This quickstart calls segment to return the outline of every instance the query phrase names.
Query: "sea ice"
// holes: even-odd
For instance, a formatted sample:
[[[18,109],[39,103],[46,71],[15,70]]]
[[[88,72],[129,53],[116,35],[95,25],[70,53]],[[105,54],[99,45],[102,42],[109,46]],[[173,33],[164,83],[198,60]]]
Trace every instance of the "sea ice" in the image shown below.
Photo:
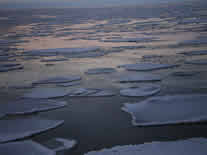
[[[0,106],[0,116],[10,115],[29,114],[31,113],[45,111],[60,108],[66,106],[66,103],[62,101],[45,100],[41,99],[20,99],[13,102],[5,103],[1,103]]]
[[[65,89],[61,88],[35,88],[33,89],[29,92],[24,94],[23,96],[24,98],[45,99],[52,98],[63,97],[67,95],[68,93]]]
[[[207,59],[200,59],[196,60],[186,61],[185,63],[189,64],[200,65],[207,65]]]
[[[136,73],[138,74],[131,74],[124,76],[120,77],[119,82],[140,82],[155,81],[161,81],[161,76],[156,74],[146,73],[138,73],[140,74]]]
[[[27,118],[7,120],[0,120],[0,143],[12,141],[16,140],[21,139],[35,135],[48,130],[51,129],[55,128],[60,125],[63,124],[64,121],[51,120],[42,119],[34,117],[32,118]]]
[[[141,86],[127,88],[120,90],[120,94],[123,96],[136,97],[141,97],[150,96],[156,94],[160,92],[160,87],[159,85],[151,84],[146,84],[144,85],[139,85]]]
[[[130,145],[120,146],[116,146],[110,149],[103,149],[99,151],[92,151],[84,154],[87,155],[196,155],[206,155],[207,153],[207,148],[206,150],[207,144],[207,139],[205,138],[190,138],[192,139],[182,140],[173,141],[163,142],[155,142],[147,143],[136,145]]]
[[[71,140],[67,139],[59,138],[55,138],[53,139],[52,139],[46,142],[45,145],[45,146],[54,151],[57,152],[64,150],[70,149],[74,147],[77,143],[77,141],[75,140],[69,139]]]
[[[82,79],[81,78],[80,76],[72,75],[71,76],[63,77],[54,77],[38,81],[33,83],[34,84],[53,84],[62,83],[66,83],[74,81],[78,81]]]
[[[86,72],[84,73],[89,74],[100,74],[107,73],[111,73],[117,71],[113,68],[93,68],[95,69],[90,69]]]
[[[207,112],[206,110],[207,106],[206,102],[207,98],[207,95],[175,95],[173,96],[162,96],[152,97],[141,102],[135,103],[125,103],[123,107],[122,106],[122,110],[129,113],[132,117],[132,124],[136,126],[148,126],[159,125],[174,124],[187,123],[198,122],[207,121]]]
[[[30,140],[26,140],[26,141],[17,142],[13,142],[4,144],[0,144],[0,154],[3,155],[34,155],[56,155],[55,151],[49,149],[35,142]]]
[[[139,71],[149,71],[162,69],[166,69],[176,67],[179,65],[164,64],[160,64],[146,63],[138,63],[136,64],[129,64],[121,65],[118,67],[122,67],[126,69],[126,70]]]

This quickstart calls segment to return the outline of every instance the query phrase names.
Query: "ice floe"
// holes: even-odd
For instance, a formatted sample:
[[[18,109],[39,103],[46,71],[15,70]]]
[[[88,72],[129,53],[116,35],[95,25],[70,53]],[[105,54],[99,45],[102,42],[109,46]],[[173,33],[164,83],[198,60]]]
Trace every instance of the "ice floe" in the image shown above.
[[[77,141],[75,140],[69,139],[59,138],[56,138],[52,139],[48,141],[45,143],[44,144],[45,146],[54,151],[57,152],[73,148],[77,143]]]
[[[161,90],[159,85],[151,84],[145,84],[143,85],[138,86],[134,87],[133,87],[122,89],[121,88],[120,93],[122,96],[137,97],[142,97],[149,96],[159,93],[160,91]]]
[[[185,52],[179,53],[180,54],[188,55],[188,56],[201,55],[207,55],[207,50],[203,50],[199,51],[195,51]]]
[[[77,81],[81,80],[81,77],[79,76],[73,75],[69,75],[71,76],[63,77],[54,77],[46,79],[41,80],[33,83],[34,84],[53,84],[62,83],[66,83],[70,82]]]
[[[207,106],[206,102],[207,98],[207,95],[193,95],[189,94],[191,95],[182,95],[166,96],[162,96],[152,97],[141,102],[135,103],[125,103],[123,107],[122,106],[122,110],[129,113],[132,117],[132,124],[136,126],[144,126],[163,125],[172,124],[189,123],[207,121],[207,112],[206,110]]]
[[[86,96],[91,97],[101,97],[112,96],[116,95],[115,92],[114,92],[110,90],[97,89],[91,88],[78,88],[74,89],[71,89],[68,94],[68,96],[75,96],[88,97]]]
[[[190,138],[192,139],[182,140],[173,141],[163,142],[154,142],[135,145],[115,146],[115,147],[108,149],[103,149],[99,151],[92,151],[84,154],[87,155],[196,155],[206,155],[207,153],[207,148],[206,150],[207,144],[207,139],[205,138]]]
[[[23,97],[26,98],[42,99],[46,99],[53,98],[63,97],[67,95],[68,93],[65,89],[61,88],[54,88],[56,87],[50,88],[46,88],[48,87],[43,88],[39,87],[41,88],[35,88],[33,89],[29,92],[24,94]]]
[[[156,81],[161,81],[161,79],[162,79],[160,75],[148,73],[138,73],[140,74],[136,73],[138,74],[130,74],[123,76],[119,78],[119,82],[141,82]]]
[[[37,99],[20,99],[13,102],[5,103],[1,103],[0,106],[0,117],[2,117],[6,115],[12,115],[29,114],[31,113],[45,111],[60,108],[66,106],[66,102],[60,101],[47,100]]]
[[[23,66],[20,64],[15,64],[11,63],[13,64],[0,64],[0,72],[6,72],[10,71],[15,70],[23,69]]]
[[[177,67],[179,65],[167,64],[161,64],[145,63],[139,63],[135,64],[129,64],[121,65],[118,67],[122,67],[126,69],[126,70],[139,71],[149,71],[156,70],[165,69]]]
[[[186,61],[185,63],[189,64],[200,65],[207,65],[207,59],[198,59],[196,60]]]
[[[4,144],[0,144],[0,154],[3,155],[30,155],[28,154],[37,155],[56,155],[56,152],[45,147],[35,142],[30,140],[25,140],[27,141],[13,142]]]
[[[98,74],[111,73],[117,71],[113,68],[93,68],[95,69],[90,69],[86,72],[84,73],[89,74]]]
[[[52,120],[41,119],[39,118],[34,117],[30,118],[26,118],[7,120],[0,120],[0,143],[12,141],[25,138],[31,136],[35,135],[48,130],[51,129],[55,128],[60,125],[63,124],[64,121]]]

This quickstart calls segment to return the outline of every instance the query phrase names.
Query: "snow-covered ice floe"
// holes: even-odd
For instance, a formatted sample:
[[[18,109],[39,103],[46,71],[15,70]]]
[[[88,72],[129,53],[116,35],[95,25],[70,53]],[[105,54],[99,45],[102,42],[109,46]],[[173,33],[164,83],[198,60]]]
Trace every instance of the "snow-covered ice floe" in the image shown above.
[[[44,144],[46,147],[56,152],[62,151],[65,150],[72,149],[76,144],[77,146],[77,141],[72,139],[56,138],[52,138],[54,139],[51,139],[45,143]]]
[[[56,155],[56,152],[47,148],[42,145],[30,140],[25,140],[27,141],[13,142],[4,144],[0,144],[0,154],[3,155]]]
[[[0,120],[0,143],[12,141],[16,140],[21,139],[35,135],[48,130],[51,129],[55,128],[60,125],[63,124],[64,121],[60,120],[49,120],[33,117],[31,118],[26,118],[7,120]]]
[[[182,140],[173,141],[163,142],[155,142],[147,143],[136,145],[130,145],[120,146],[116,146],[110,149],[103,149],[99,151],[92,151],[84,154],[87,155],[206,155],[207,153],[207,139],[205,138],[190,138],[192,139]]]
[[[68,94],[68,96],[69,96],[73,97],[72,96],[76,97],[75,96],[85,97],[89,96],[87,97],[103,97],[112,96],[116,95],[116,93],[110,90],[97,89],[91,88],[77,88],[75,89],[71,89]]]
[[[187,123],[200,122],[207,121],[207,110],[206,112],[207,105],[206,103],[207,99],[207,95],[198,95],[200,94],[194,95],[191,94],[187,95],[182,95],[166,96],[162,96],[152,97],[143,101],[136,103],[125,103],[123,107],[122,106],[122,110],[130,114],[132,118],[132,124],[135,126],[148,126],[159,125],[176,124]]]
[[[159,85],[151,84],[145,84],[143,85],[138,86],[134,87],[133,87],[122,89],[121,88],[120,93],[122,96],[137,97],[142,97],[149,96],[159,93],[160,91],[161,90]]]
[[[96,51],[100,49],[99,47],[89,47],[87,48],[62,48],[46,49],[42,49],[36,50],[26,51],[22,54],[29,56],[49,56],[64,55],[71,55],[82,54],[86,52],[92,52]]]
[[[207,59],[200,59],[196,60],[186,61],[185,63],[189,64],[200,65],[207,65]]]
[[[44,111],[51,110],[64,107],[65,105],[66,107],[66,102],[62,101],[47,100],[39,99],[20,99],[18,100],[13,102],[5,103],[1,103],[0,106],[0,117],[2,117],[6,115],[16,115],[29,114],[31,113]]]
[[[16,70],[23,69],[23,66],[20,64],[16,64],[12,63],[10,64],[6,63],[8,64],[5,63],[4,64],[0,64],[0,72],[6,72]]]
[[[127,64],[121,65],[118,67],[122,67],[126,69],[126,70],[133,71],[149,71],[156,70],[165,69],[177,67],[180,65],[168,64],[161,64],[145,63],[137,63],[135,64]]]
[[[33,83],[34,84],[51,84],[62,83],[66,83],[70,82],[77,81],[81,80],[81,77],[76,75],[69,75],[71,76],[63,77],[54,77],[46,79],[41,80]]]
[[[40,88],[35,88],[33,89],[29,92],[24,94],[23,97],[26,98],[42,99],[47,99],[52,98],[63,97],[67,95],[68,93],[68,91],[62,88],[52,87],[54,88],[46,88],[48,87],[43,88],[39,87]]]
[[[98,74],[111,73],[117,71],[113,68],[93,68],[95,69],[90,69],[86,72],[84,73],[89,74]]]
[[[179,53],[180,54],[188,55],[188,56],[201,55],[207,55],[207,50],[203,50],[199,51],[195,51],[185,52]]]
[[[160,75],[148,73],[138,73],[140,74],[136,73],[138,74],[131,74],[123,76],[120,77],[118,81],[122,83],[127,82],[141,82],[156,81],[161,81],[161,79],[162,79]]]

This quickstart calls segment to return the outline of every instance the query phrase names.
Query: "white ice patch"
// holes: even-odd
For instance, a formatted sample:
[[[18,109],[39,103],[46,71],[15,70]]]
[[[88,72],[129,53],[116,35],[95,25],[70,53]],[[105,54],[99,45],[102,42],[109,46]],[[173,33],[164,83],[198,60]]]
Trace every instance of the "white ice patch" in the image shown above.
[[[156,94],[160,92],[160,87],[159,85],[151,84],[145,84],[143,85],[142,85],[135,87],[128,88],[120,90],[120,94],[123,96],[136,97],[141,97],[150,96]]]
[[[72,140],[60,138],[56,138],[52,139],[46,142],[44,145],[50,149],[56,152],[62,151],[65,150],[72,149],[77,143],[77,141],[76,140]]]
[[[72,96],[70,97],[74,96],[87,97],[103,97],[112,96],[116,95],[113,91],[109,90],[96,89],[92,88],[76,88],[78,89],[73,89],[69,91],[68,96]]]
[[[189,55],[188,56],[201,55],[207,55],[207,50],[200,50],[202,51],[197,51],[183,52],[179,54]]]
[[[60,101],[47,100],[37,99],[21,99],[16,101],[8,103],[1,103],[0,106],[0,118],[2,115],[2,117],[6,115],[13,115],[28,114],[36,112],[47,111],[47,110],[51,110],[59,108],[66,106],[66,102]]]
[[[165,142],[156,142],[146,143],[138,145],[130,145],[120,146],[116,146],[110,149],[103,149],[99,151],[92,151],[84,155],[206,155],[207,153],[207,148],[206,150],[207,144],[207,139],[205,138],[190,138],[192,139],[182,140],[173,141]]]
[[[97,47],[90,47],[88,48],[61,48],[47,49],[33,50],[24,52],[25,55],[34,56],[52,56],[64,54],[78,54],[86,52],[96,51],[100,49]]]
[[[177,67],[178,65],[165,64],[161,64],[145,63],[139,63],[135,64],[129,64],[121,65],[118,67],[122,67],[126,69],[126,70],[139,71],[149,71],[156,70],[165,69]]]
[[[111,73],[117,71],[113,68],[93,68],[95,69],[90,69],[86,72],[84,73],[89,74],[98,74]]]
[[[49,149],[33,141],[29,140],[27,140],[28,141],[15,142],[3,144],[0,144],[0,154],[3,155],[56,155],[55,151]]]
[[[155,81],[161,81],[161,76],[159,75],[147,73],[138,73],[140,74],[136,73],[138,74],[131,74],[124,76],[120,77],[119,82],[140,82]]]
[[[74,81],[78,81],[82,79],[81,78],[80,76],[72,75],[71,76],[63,77],[54,77],[38,81],[33,83],[34,84],[51,84],[62,83],[66,83]]]
[[[33,89],[29,92],[24,94],[23,97],[26,98],[42,99],[55,98],[59,97],[63,97],[67,95],[68,93],[65,89],[61,88],[35,88]]]
[[[8,120],[0,120],[0,143],[12,141],[16,140],[21,139],[35,135],[48,130],[51,129],[55,128],[60,125],[63,124],[64,121],[51,120],[47,120],[33,117],[33,118],[16,119]]]
[[[75,81],[74,82],[62,83],[56,85],[58,86],[67,87],[79,85],[82,83],[79,81]]]
[[[196,60],[186,61],[185,63],[189,64],[200,65],[207,65],[207,59],[198,59],[200,60]]]
[[[207,110],[206,112],[207,105],[206,103],[207,99],[207,95],[176,95],[172,96],[163,96],[153,97],[137,103],[125,103],[123,107],[122,106],[122,110],[129,113],[132,117],[132,124],[136,126],[146,126],[161,125],[174,124],[187,123],[198,122],[207,121]]]

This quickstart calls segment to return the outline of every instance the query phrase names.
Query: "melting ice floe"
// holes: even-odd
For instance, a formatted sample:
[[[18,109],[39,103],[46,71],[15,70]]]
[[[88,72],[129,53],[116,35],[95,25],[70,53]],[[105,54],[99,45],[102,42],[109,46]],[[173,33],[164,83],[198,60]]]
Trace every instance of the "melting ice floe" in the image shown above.
[[[105,149],[98,151],[92,151],[84,155],[196,155],[206,155],[207,153],[207,148],[206,150],[207,144],[207,139],[205,138],[190,138],[192,139],[182,140],[173,141],[165,142],[156,142],[146,143],[138,145],[130,145],[120,146],[116,146],[110,149]]]
[[[139,97],[150,96],[156,94],[160,92],[160,87],[159,85],[151,84],[144,84],[146,85],[141,85],[136,87],[132,87],[120,90],[120,94],[123,96],[135,97]]]
[[[132,117],[132,124],[136,126],[146,126],[159,125],[174,124],[187,123],[198,122],[207,121],[207,110],[206,112],[207,105],[206,103],[207,99],[207,95],[176,95],[172,96],[163,96],[153,97],[149,99],[147,99],[141,102],[130,104],[132,103],[125,103],[123,107],[122,106],[122,110],[129,113]]]
[[[119,78],[119,82],[140,82],[155,81],[159,81],[161,80],[161,76],[159,75],[147,73],[141,73],[139,74],[131,74],[124,76],[123,76]]]
[[[161,64],[145,63],[139,63],[135,64],[129,64],[121,65],[118,67],[122,67],[126,69],[126,70],[139,71],[149,71],[163,69],[173,68],[179,66],[177,65],[165,64]]]
[[[0,72],[6,72],[10,71],[15,70],[23,69],[23,66],[20,64],[0,64]]]
[[[66,103],[62,101],[45,100],[39,99],[21,99],[16,101],[8,103],[1,103],[0,106],[0,118],[2,115],[2,117],[6,115],[12,115],[29,114],[31,113],[45,111],[60,108],[66,106]]]
[[[63,77],[54,77],[38,81],[33,83],[34,84],[49,84],[62,83],[66,83],[74,81],[78,81],[82,79],[81,78],[80,76],[72,75],[71,76]]]
[[[116,95],[115,92],[114,92],[110,90],[95,89],[93,88],[79,88],[75,89],[71,89],[68,94],[68,96],[72,96],[70,97],[74,96],[75,98],[75,96],[88,97],[86,96],[91,97],[101,97],[112,96]]]
[[[0,144],[0,154],[3,155],[30,155],[28,154],[37,155],[56,155],[56,152],[45,147],[33,141],[29,140],[25,141],[17,142],[15,142],[3,144]]]
[[[56,152],[69,149],[73,148],[77,143],[77,141],[75,140],[71,140],[60,138],[56,138],[52,139],[48,141],[45,143],[44,144],[46,147]]]
[[[185,63],[189,64],[200,65],[207,65],[207,59],[198,59],[200,60],[196,60],[186,61]]]
[[[117,71],[113,68],[93,68],[95,69],[90,69],[86,72],[84,73],[89,74],[100,74],[107,73],[111,73]]]
[[[200,50],[202,51],[197,51],[183,52],[179,54],[182,54],[191,56],[198,55],[207,55],[207,50]]]
[[[29,92],[24,94],[23,97],[26,98],[30,98],[43,99],[52,98],[63,97],[67,95],[68,94],[67,90],[66,90],[62,88],[43,88],[39,87],[41,88],[35,88],[33,89]]]
[[[0,120],[0,143],[16,140],[21,139],[38,134],[47,130],[55,128],[60,125],[63,124],[64,121],[51,120],[47,120],[33,117],[33,118],[16,119],[8,120]]]

